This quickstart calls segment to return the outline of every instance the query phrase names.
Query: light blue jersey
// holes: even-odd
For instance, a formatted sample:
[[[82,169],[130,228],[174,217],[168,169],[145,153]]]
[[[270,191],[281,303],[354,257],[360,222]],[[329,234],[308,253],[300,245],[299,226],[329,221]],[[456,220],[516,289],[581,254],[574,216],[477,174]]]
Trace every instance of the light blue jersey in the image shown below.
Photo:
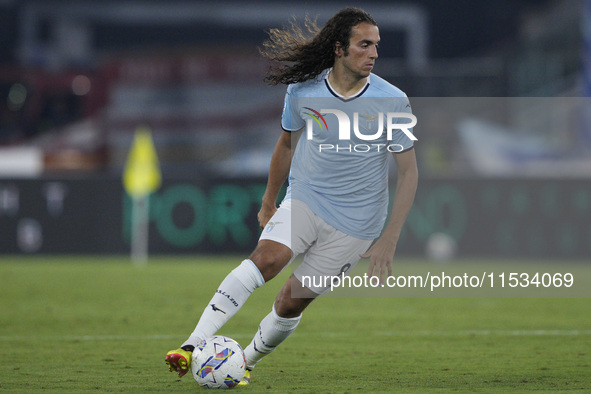
[[[288,86],[282,118],[282,128],[290,132],[301,131],[291,166],[287,197],[303,201],[317,215],[332,226],[348,235],[362,239],[374,239],[379,236],[387,216],[388,196],[388,162],[391,152],[400,153],[413,148],[412,129],[395,128],[395,124],[409,124],[411,120],[402,115],[411,113],[409,101],[403,92],[376,75],[371,74],[365,87],[357,95],[347,98],[341,97],[331,88],[327,78],[328,70],[316,79]]]

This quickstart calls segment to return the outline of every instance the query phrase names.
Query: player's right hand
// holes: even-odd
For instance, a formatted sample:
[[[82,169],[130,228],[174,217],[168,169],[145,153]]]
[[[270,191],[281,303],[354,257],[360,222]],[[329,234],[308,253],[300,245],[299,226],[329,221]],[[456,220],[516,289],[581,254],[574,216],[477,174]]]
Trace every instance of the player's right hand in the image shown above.
[[[277,211],[277,207],[273,205],[267,205],[263,204],[263,205],[258,213],[257,217],[259,222],[260,229],[264,229],[268,222],[275,213]]]

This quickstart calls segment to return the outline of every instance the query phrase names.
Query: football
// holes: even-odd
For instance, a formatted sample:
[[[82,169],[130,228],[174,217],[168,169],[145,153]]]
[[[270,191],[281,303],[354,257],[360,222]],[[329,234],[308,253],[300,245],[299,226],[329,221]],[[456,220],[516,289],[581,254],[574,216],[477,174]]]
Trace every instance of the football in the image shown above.
[[[244,353],[242,347],[234,340],[228,337],[222,336],[214,336],[204,340],[193,352],[191,364],[191,370],[194,378],[200,386],[208,388],[232,388],[236,386],[244,376],[246,364]]]

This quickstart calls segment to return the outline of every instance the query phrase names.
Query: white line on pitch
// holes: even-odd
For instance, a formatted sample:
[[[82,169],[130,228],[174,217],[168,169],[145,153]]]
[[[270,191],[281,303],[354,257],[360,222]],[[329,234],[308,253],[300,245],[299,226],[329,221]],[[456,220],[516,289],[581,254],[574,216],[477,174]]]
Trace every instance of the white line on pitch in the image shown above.
[[[474,330],[456,330],[442,331],[430,330],[408,331],[392,331],[368,332],[367,334],[372,336],[411,337],[415,337],[422,336],[427,337],[431,336],[435,337],[470,336],[587,336],[591,335],[591,330],[579,330],[575,329],[571,330],[553,329],[510,330],[498,330],[476,329]],[[322,336],[332,337],[349,336],[347,333],[337,332],[332,333],[326,333]]]
[[[485,336],[515,336],[519,337],[532,336],[587,336],[591,335],[591,330],[532,329],[530,330],[490,330],[482,329],[480,330],[437,331],[431,330],[409,331],[399,331],[369,332],[371,336],[400,337],[417,337],[421,336],[428,337]],[[182,340],[184,337],[177,335],[77,335],[33,336],[11,335],[0,336],[0,341],[6,342],[11,341],[19,341],[23,340],[30,341],[38,340],[49,341],[122,341],[139,340],[143,341],[154,340]],[[250,339],[252,334],[236,334],[220,333],[220,335],[225,335],[237,340]],[[352,335],[345,332],[322,333],[324,337],[344,337]]]

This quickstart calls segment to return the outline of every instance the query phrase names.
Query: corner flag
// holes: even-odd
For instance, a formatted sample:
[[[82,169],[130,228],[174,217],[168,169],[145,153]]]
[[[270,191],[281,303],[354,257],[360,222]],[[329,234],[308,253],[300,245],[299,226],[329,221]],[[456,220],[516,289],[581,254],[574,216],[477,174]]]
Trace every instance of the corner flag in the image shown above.
[[[128,194],[133,198],[139,198],[147,195],[157,190],[161,184],[161,174],[158,159],[151,135],[150,130],[146,127],[141,127],[136,130],[132,147],[128,156],[123,176],[123,184]]]
[[[149,195],[160,187],[162,179],[157,156],[150,131],[147,127],[141,127],[136,130],[132,146],[129,153],[123,175],[123,186],[132,200],[131,229],[131,260],[139,265],[146,265],[148,257],[149,202]]]

